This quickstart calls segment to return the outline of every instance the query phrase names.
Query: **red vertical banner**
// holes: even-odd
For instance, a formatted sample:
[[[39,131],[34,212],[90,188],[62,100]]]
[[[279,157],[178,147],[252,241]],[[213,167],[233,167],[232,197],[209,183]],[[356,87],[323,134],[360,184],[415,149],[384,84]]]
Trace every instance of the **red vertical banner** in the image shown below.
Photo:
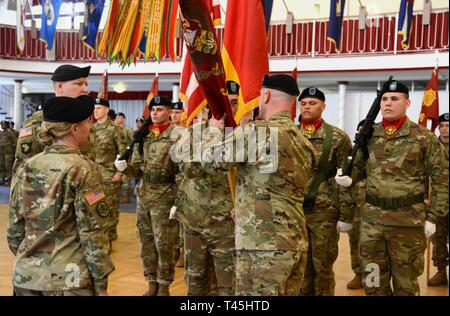
[[[419,125],[426,127],[428,120],[432,120],[432,125],[431,129],[434,133],[439,124],[439,97],[438,92],[439,88],[438,75],[438,68],[436,67],[433,71],[431,79],[428,84],[425,90],[422,104],[422,108],[419,120]]]

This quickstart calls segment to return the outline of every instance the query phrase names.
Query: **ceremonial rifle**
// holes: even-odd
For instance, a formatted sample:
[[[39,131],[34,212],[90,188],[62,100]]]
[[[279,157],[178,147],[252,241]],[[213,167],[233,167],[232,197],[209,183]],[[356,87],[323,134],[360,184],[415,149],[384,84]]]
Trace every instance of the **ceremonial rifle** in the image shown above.
[[[143,154],[143,143],[144,139],[148,136],[150,132],[149,129],[153,122],[150,114],[145,120],[141,128],[134,133],[133,139],[131,143],[127,146],[126,150],[121,156],[118,160],[128,160],[132,153],[134,148],[135,144],[139,144],[139,152],[142,156]]]

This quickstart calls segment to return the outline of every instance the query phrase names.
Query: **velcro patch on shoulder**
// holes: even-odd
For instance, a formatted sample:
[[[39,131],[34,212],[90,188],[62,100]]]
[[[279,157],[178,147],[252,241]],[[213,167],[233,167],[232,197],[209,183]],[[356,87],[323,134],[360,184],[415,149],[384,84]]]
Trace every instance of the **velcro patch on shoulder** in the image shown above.
[[[105,198],[106,196],[102,189],[97,189],[95,190],[90,192],[85,195],[84,197],[90,206],[92,206],[94,205]]]
[[[27,128],[23,128],[21,129],[19,134],[19,138],[30,136],[33,134],[32,129],[33,128],[29,127]]]

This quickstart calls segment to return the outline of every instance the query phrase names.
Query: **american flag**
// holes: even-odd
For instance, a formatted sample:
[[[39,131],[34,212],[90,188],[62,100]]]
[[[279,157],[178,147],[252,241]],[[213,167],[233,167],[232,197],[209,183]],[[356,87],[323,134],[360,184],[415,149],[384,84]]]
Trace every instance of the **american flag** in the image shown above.
[[[90,207],[91,206],[95,204],[100,201],[106,197],[102,189],[98,189],[94,191],[88,193],[84,196]]]

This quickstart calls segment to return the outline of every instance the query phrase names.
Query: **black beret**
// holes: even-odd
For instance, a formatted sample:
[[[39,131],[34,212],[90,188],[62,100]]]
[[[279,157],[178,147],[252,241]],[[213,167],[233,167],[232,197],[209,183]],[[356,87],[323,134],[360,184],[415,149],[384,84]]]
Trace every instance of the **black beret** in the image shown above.
[[[439,118],[439,123],[445,122],[449,122],[449,113],[444,113],[446,114],[442,114]]]
[[[74,80],[80,78],[86,78],[88,77],[90,72],[91,66],[89,66],[82,68],[72,65],[66,64],[68,65],[63,65],[57,68],[54,72],[51,79],[53,81],[58,81],[62,82]]]
[[[149,106],[150,110],[153,106],[165,106],[171,108],[172,108],[172,102],[168,99],[163,97],[157,96],[155,96],[151,101]]]
[[[97,98],[94,100],[94,104],[97,105],[102,105],[107,107],[110,108],[110,104],[108,100],[104,99]]]
[[[125,118],[126,118],[125,114],[123,112],[119,112],[117,115],[117,116],[121,116]]]
[[[321,102],[325,102],[326,101],[325,94],[320,90],[316,87],[309,87],[305,89],[304,89],[301,94],[299,98],[299,102],[300,101],[306,98],[313,98],[323,101]]]
[[[264,88],[266,88],[281,91],[293,96],[298,96],[300,92],[298,88],[297,84],[294,78],[290,75],[283,74],[274,75],[270,76],[265,75],[263,79],[262,86]]]
[[[108,115],[111,119],[115,120],[115,119],[117,116],[115,111],[116,110],[110,109],[108,113]]]
[[[172,103],[172,109],[175,110],[181,110],[185,109],[183,107],[183,102],[181,101],[177,102]]]
[[[231,95],[239,95],[240,90],[240,86],[237,82],[233,81],[228,81],[226,82],[228,94]]]
[[[407,86],[402,83],[395,80],[392,80],[385,82],[382,88],[381,92],[381,96],[382,96],[386,93],[390,93],[390,92],[394,93],[398,92],[399,93],[405,93],[409,98],[409,90]]]
[[[142,118],[137,118],[136,121],[136,123],[140,122],[144,122],[144,118],[140,117]]]
[[[78,123],[90,117],[94,110],[94,106],[92,100],[87,96],[81,96],[77,98],[61,97],[55,97],[49,100],[44,104],[43,111],[44,121],[51,122],[55,122]]]

